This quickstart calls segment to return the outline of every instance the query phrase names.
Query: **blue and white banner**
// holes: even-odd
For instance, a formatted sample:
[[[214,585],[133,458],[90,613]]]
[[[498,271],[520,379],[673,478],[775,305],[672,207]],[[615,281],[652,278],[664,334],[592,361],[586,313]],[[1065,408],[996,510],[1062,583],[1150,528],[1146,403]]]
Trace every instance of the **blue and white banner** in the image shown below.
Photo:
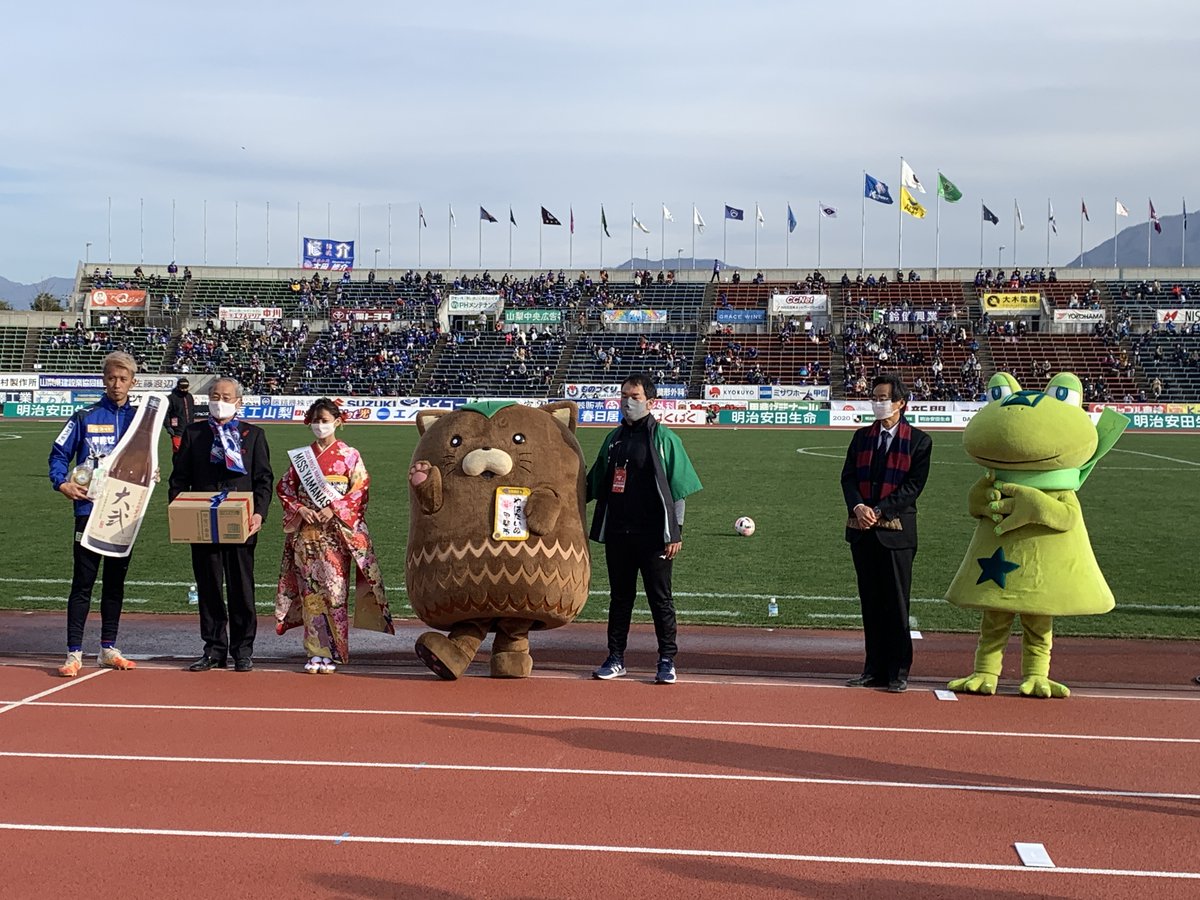
[[[330,239],[317,239],[305,237],[303,241],[303,255],[302,268],[308,269],[333,270],[337,271],[352,270],[354,263],[354,241],[337,241]]]
[[[766,309],[717,309],[716,314],[716,322],[720,324],[766,324]]]
[[[657,397],[665,399],[687,399],[688,391],[688,386],[685,384],[679,384],[665,383],[656,385]]]

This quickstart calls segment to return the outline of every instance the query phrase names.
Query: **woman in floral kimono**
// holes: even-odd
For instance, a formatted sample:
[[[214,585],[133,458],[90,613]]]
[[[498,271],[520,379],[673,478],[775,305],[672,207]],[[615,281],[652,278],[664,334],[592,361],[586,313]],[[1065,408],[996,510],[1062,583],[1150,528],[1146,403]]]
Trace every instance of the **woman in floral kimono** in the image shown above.
[[[276,487],[284,512],[285,541],[276,600],[277,634],[303,624],[305,652],[309,658],[304,671],[325,674],[336,672],[336,663],[348,661],[348,587],[352,564],[356,570],[355,627],[395,634],[379,568],[365,519],[370,479],[358,451],[335,438],[335,431],[342,423],[341,411],[330,399],[322,398],[313,403],[305,415],[316,439],[312,444],[288,452],[291,465]]]

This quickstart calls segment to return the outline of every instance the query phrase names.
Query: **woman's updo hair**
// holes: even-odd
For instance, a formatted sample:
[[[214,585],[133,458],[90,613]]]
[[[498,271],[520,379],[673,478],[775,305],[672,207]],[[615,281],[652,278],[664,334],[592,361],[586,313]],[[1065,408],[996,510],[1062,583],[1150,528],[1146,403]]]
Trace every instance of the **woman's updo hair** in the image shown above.
[[[311,424],[319,413],[323,411],[330,413],[335,419],[340,421],[342,418],[342,412],[338,406],[330,398],[321,398],[313,402],[305,414],[304,423]]]

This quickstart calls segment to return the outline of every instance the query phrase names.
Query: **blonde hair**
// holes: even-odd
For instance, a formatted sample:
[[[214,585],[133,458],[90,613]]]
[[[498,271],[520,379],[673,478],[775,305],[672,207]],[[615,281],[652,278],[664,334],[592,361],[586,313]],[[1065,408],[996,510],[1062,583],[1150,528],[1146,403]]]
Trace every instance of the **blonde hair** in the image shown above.
[[[129,353],[118,351],[107,354],[102,363],[102,373],[107,374],[111,366],[126,369],[132,376],[136,376],[138,371],[138,366],[136,361]]]

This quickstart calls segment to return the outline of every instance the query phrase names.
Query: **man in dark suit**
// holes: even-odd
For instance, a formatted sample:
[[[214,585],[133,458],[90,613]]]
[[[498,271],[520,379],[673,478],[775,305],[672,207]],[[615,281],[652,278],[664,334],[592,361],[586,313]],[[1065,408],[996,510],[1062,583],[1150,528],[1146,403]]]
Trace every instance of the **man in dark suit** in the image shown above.
[[[845,536],[851,547],[859,591],[867,656],[861,675],[848,681],[849,686],[885,687],[892,692],[905,692],[913,654],[909,618],[912,565],[917,549],[917,500],[927,480],[932,444],[930,436],[910,425],[904,415],[908,395],[900,378],[894,374],[875,376],[872,387],[872,407],[876,422],[857,430],[850,444],[840,480],[849,515]]]
[[[186,426],[175,459],[168,490],[171,501],[183,491],[253,491],[254,505],[249,538],[244,544],[192,544],[192,563],[198,591],[201,634],[204,641],[204,655],[189,667],[192,672],[226,667],[228,654],[234,656],[236,672],[250,671],[257,623],[254,596],[254,558],[257,531],[261,529],[273,493],[274,481],[265,434],[261,428],[237,419],[243,389],[236,380],[220,377],[209,389],[209,419]],[[228,592],[228,613],[222,595],[223,584]]]

